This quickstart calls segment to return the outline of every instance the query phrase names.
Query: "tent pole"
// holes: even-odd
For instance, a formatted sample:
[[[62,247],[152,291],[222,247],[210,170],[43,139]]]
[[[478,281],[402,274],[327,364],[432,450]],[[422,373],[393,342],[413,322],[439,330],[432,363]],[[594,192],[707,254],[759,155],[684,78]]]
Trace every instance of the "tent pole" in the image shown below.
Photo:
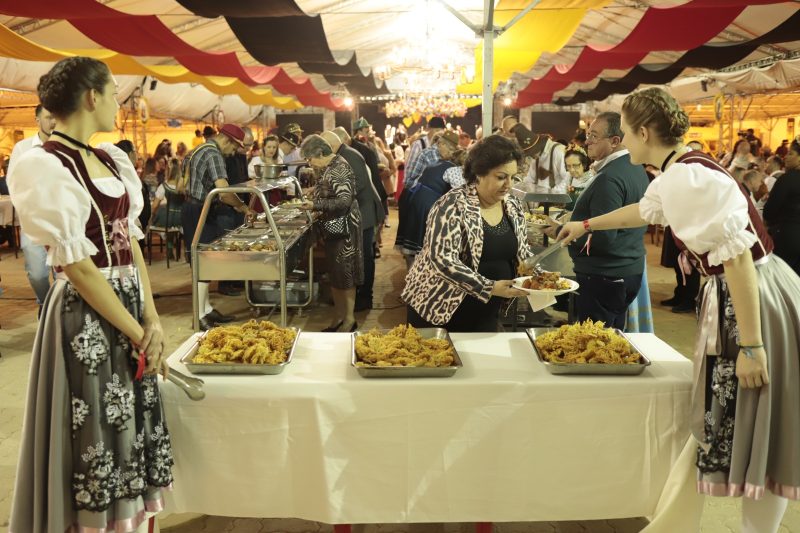
[[[493,125],[493,53],[495,29],[494,28],[494,0],[485,0],[484,13],[483,40],[482,107],[482,129],[484,138],[488,137],[491,133]]]

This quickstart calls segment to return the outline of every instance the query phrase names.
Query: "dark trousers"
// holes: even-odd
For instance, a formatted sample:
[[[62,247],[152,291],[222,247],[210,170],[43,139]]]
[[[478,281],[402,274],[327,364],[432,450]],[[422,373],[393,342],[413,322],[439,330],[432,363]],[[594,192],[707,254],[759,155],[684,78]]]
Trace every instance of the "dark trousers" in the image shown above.
[[[775,246],[774,253],[780,257],[800,276],[800,224],[787,223],[777,227],[771,227],[770,232]]]
[[[181,221],[183,229],[184,240],[186,248],[186,256],[191,262],[191,245],[197,230],[198,224],[203,207],[202,203],[188,199],[182,206]],[[218,226],[213,208],[206,220],[199,239],[199,243],[208,244],[220,236],[225,232]]]
[[[412,306],[407,305],[407,323],[416,328],[442,328],[450,332],[497,332],[499,328],[499,309],[503,301],[496,297],[492,297],[489,303],[485,304],[470,296],[467,296],[451,318],[446,324],[438,325],[429,322],[416,312]]]
[[[375,227],[371,227],[363,230],[362,235],[362,247],[364,263],[364,280],[363,284],[357,287],[356,296],[356,300],[372,305],[373,299],[373,290],[375,274],[375,260],[373,246],[375,234]]]
[[[684,278],[680,265],[676,264],[674,267],[676,279],[676,287],[674,290],[674,297],[676,300],[675,306],[686,306],[695,304],[699,292],[700,284],[700,274],[698,270],[693,268],[690,274],[685,275],[685,285]]]
[[[620,329],[624,328],[628,306],[636,297],[641,286],[642,274],[622,277],[614,277],[576,273],[576,279],[580,286],[576,300],[577,314],[579,322],[590,318],[594,321],[603,321],[606,326]]]
[[[215,212],[215,216],[217,224],[221,231],[227,232],[239,227],[244,223],[244,214],[237,212],[233,207],[223,204],[216,206]],[[218,287],[221,292],[244,290],[244,281],[231,281],[223,280],[218,282]]]

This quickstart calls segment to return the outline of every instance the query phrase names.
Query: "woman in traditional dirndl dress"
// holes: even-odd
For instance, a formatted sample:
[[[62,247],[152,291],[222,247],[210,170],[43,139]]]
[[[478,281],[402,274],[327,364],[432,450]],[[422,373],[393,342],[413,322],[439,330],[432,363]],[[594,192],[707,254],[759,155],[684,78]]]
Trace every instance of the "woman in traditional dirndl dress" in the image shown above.
[[[95,131],[112,131],[117,110],[116,84],[106,65],[91,58],[75,57],[59,61],[38,83],[39,100],[58,120],[50,141],[22,155],[9,178],[10,192],[24,232],[37,244],[47,246],[49,263],[58,273],[46,300],[33,349],[20,453],[9,531],[13,533],[102,533],[147,530],[147,517],[163,509],[161,489],[172,486],[172,451],[157,384],[157,374],[166,368],[162,331],[137,239],[144,238],[134,222],[143,208],[141,184],[126,154],[111,144],[93,148],[86,144]]]
[[[652,88],[628,95],[622,107],[624,141],[634,163],[661,165],[662,173],[651,184],[641,202],[586,221],[567,223],[558,237],[567,243],[589,231],[655,224],[670,225],[678,248],[685,250],[694,267],[709,278],[701,293],[698,338],[695,351],[695,384],[690,425],[697,444],[697,489],[701,494],[743,497],[742,532],[767,533],[777,531],[789,499],[800,500],[800,305],[800,278],[785,262],[772,253],[773,244],[747,192],[714,159],[686,147],[681,140],[689,127],[688,118],[674,99],[662,89]]]

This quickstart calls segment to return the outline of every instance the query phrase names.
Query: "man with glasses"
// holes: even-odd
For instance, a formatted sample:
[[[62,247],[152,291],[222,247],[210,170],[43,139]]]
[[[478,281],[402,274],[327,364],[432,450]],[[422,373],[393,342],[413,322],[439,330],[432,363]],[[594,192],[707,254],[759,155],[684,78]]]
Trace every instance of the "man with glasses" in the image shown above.
[[[568,245],[574,264],[574,270],[580,289],[576,302],[578,319],[582,321],[588,318],[596,321],[600,320],[610,327],[623,329],[628,307],[636,297],[641,285],[645,264],[645,249],[643,239],[646,227],[592,232]],[[637,202],[643,197],[649,182],[643,166],[631,164],[629,151],[622,144],[621,119],[619,113],[607,112],[599,115],[591,124],[587,132],[587,153],[595,162],[592,167],[597,175],[577,200],[571,217],[571,221],[584,221]]]

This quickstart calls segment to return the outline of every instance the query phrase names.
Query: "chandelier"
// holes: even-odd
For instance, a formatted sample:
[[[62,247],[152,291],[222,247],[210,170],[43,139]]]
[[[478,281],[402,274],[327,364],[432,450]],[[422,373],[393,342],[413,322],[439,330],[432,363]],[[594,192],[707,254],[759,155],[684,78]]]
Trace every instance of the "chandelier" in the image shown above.
[[[408,44],[394,47],[384,64],[376,66],[373,71],[376,77],[383,81],[400,76],[407,90],[418,90],[425,86],[425,82],[431,80],[448,81],[458,83],[471,83],[475,77],[474,59],[469,50],[465,50],[446,42],[431,43],[427,40],[414,46]]]

